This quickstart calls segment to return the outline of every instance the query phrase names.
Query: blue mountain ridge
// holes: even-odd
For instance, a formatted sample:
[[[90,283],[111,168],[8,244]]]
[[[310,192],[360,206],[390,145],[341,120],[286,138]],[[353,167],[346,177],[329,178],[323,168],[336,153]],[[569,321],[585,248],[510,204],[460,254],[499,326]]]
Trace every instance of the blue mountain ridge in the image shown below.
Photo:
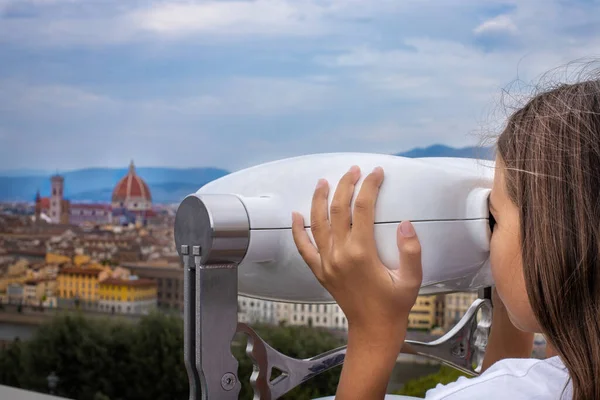
[[[144,179],[150,188],[154,203],[178,203],[187,195],[196,191],[205,184],[228,174],[227,170],[209,167],[203,168],[175,168],[144,167],[136,168],[136,172]],[[113,188],[120,179],[127,174],[128,168],[88,168],[61,173],[65,180],[65,197],[76,202],[110,202]],[[0,171],[0,201],[33,201],[38,190],[42,196],[48,196],[50,192],[50,173],[33,175],[31,170],[13,171]],[[472,147],[456,148],[438,144],[423,148],[417,148],[394,155],[409,157],[461,157],[470,158],[493,159],[494,149],[490,147]]]

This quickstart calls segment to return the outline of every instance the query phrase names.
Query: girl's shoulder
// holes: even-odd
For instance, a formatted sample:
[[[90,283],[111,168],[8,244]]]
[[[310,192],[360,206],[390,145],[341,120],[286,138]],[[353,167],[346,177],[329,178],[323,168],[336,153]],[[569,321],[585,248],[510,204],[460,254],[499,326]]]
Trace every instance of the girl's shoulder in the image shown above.
[[[481,399],[489,400],[504,399],[516,400],[527,399],[568,399],[572,398],[568,372],[558,355],[544,360],[534,359],[505,359],[497,362],[477,377],[471,378],[461,377],[455,382],[445,385],[440,384],[428,391],[425,398],[429,400],[444,400]]]

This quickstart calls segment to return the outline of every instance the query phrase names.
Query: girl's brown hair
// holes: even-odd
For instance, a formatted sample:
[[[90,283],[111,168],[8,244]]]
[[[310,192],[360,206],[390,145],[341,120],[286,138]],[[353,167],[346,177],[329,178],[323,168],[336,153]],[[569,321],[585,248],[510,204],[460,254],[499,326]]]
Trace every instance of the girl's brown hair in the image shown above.
[[[561,85],[536,96],[509,118],[507,126],[498,138],[497,151],[504,165],[507,189],[512,200],[520,209],[520,229],[524,275],[529,299],[534,313],[546,337],[553,345],[568,369],[573,387],[574,399],[600,399],[600,78],[591,78],[577,83]]]

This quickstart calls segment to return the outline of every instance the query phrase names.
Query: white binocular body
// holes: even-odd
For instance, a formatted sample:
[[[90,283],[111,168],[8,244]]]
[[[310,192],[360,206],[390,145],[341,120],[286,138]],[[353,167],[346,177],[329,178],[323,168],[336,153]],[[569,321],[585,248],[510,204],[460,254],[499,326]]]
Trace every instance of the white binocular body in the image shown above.
[[[359,191],[366,175],[379,165],[384,169],[384,179],[376,202],[374,234],[379,257],[389,269],[399,268],[399,256],[396,237],[397,225],[404,220],[411,220],[421,243],[422,252],[423,279],[420,294],[475,290],[493,285],[489,264],[489,248],[490,234],[488,199],[493,180],[494,165],[492,161],[459,158],[411,158],[369,153],[327,153],[290,158],[267,163],[232,173],[209,183],[184,199],[176,213],[175,238],[178,250],[187,243],[198,243],[194,254],[205,266],[233,263],[238,264],[238,290],[241,295],[276,301],[322,303],[335,301],[317,280],[298,252],[291,232],[292,210],[303,214],[311,241],[310,222],[311,203],[317,180],[327,178],[330,188],[330,204],[340,178],[354,165],[361,167],[362,175],[356,186],[355,195]]]

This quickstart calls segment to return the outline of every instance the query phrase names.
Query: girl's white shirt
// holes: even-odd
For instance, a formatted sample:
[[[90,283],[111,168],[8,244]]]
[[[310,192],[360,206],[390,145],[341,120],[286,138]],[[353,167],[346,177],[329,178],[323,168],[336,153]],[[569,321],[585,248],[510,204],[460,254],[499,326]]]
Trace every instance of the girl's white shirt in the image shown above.
[[[479,376],[472,378],[461,377],[456,381],[445,385],[439,384],[434,388],[427,391],[425,400],[541,400],[552,399],[561,400],[572,399],[572,387],[569,377],[568,371],[558,356],[543,360],[535,359],[505,359],[495,363]],[[385,396],[385,400],[405,400],[418,398],[389,394]],[[335,400],[333,396],[321,398],[315,400]]]
[[[572,399],[572,387],[569,377],[568,371],[558,355],[544,360],[534,359],[504,359],[495,363],[479,376],[474,378],[460,377],[457,381],[444,385],[439,384],[434,388],[427,391],[425,399],[430,400],[451,400],[476,399],[493,400]]]

